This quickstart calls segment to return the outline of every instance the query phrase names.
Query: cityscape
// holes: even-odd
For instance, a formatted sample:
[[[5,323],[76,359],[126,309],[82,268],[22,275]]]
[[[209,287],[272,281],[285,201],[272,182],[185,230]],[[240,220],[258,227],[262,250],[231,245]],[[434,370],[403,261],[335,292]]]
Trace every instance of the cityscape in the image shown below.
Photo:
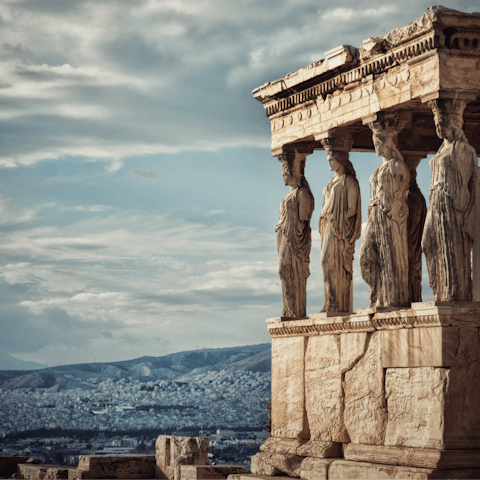
[[[78,388],[62,388],[57,384],[49,388],[20,388],[13,390],[3,389],[0,393],[0,455],[21,455],[56,464],[75,464],[80,454],[104,454],[155,453],[155,439],[162,434],[209,436],[212,461],[218,464],[236,462],[243,463],[256,453],[256,448],[270,435],[265,430],[266,418],[269,414],[266,408],[271,389],[269,372],[254,372],[246,370],[228,371],[223,369],[193,376],[187,381],[169,380],[143,381],[130,377],[117,379],[97,377],[83,378],[68,376]]]

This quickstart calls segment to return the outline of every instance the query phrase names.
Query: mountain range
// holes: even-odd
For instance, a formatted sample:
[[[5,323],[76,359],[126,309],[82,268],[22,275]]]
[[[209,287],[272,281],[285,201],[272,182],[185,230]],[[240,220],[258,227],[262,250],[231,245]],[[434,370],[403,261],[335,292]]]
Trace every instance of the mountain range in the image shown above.
[[[46,368],[48,367],[48,365],[42,364],[36,362],[20,360],[15,357],[10,355],[6,353],[0,353],[0,370],[34,370]]]
[[[256,345],[225,348],[195,350],[180,352],[159,357],[146,356],[131,360],[115,362],[106,362],[65,365],[35,370],[31,367],[24,370],[13,370],[7,369],[0,371],[0,388],[10,390],[21,388],[49,388],[57,384],[61,388],[71,388],[86,387],[79,380],[95,377],[101,379],[109,378],[118,379],[129,377],[146,382],[150,381],[165,380],[188,381],[198,375],[213,371],[225,370],[229,371],[244,370],[256,372],[269,372],[271,365],[271,347],[269,343]]]

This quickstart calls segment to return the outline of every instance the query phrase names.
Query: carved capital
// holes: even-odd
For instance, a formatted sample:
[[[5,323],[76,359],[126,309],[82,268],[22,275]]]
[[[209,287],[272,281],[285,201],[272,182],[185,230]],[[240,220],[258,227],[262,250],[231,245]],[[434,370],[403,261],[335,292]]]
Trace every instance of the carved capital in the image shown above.
[[[427,103],[433,100],[445,100],[452,99],[463,100],[467,103],[476,100],[477,96],[477,90],[450,89],[442,89],[426,95],[421,97],[421,103]]]
[[[404,127],[406,123],[405,120],[400,117],[400,115],[395,112],[379,112],[377,115],[377,120],[372,122],[368,123],[368,125],[372,131],[374,136],[379,135],[387,137],[393,137],[396,139],[397,135]]]
[[[293,151],[287,151],[284,153],[277,155],[278,159],[282,164],[288,170],[292,176],[297,177],[304,174],[306,159],[308,153],[302,153],[295,150]]]
[[[466,100],[457,98],[447,98],[443,99],[439,98],[427,102],[427,104],[431,109],[434,114],[445,115],[449,116],[454,115],[459,116],[463,118],[463,113],[468,102]]]
[[[349,131],[345,129],[336,129],[328,132],[328,136],[321,139],[321,142],[324,147],[326,151],[333,150],[342,151],[348,153],[351,151],[354,141]]]

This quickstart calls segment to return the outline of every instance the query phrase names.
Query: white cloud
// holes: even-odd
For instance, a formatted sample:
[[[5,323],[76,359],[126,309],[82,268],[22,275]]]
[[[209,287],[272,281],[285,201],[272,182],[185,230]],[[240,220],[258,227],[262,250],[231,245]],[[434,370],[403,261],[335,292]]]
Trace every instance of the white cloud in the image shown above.
[[[122,166],[121,160],[129,156],[188,150],[213,150],[226,146],[249,145],[266,145],[269,140],[267,122],[262,115],[262,106],[254,101],[249,92],[255,87],[306,65],[323,52],[341,44],[360,45],[364,38],[383,34],[420,16],[429,5],[424,1],[407,0],[400,12],[397,3],[365,0],[354,3],[344,0],[334,4],[291,0],[277,3],[273,10],[268,3],[201,0],[115,2],[100,0],[65,4],[53,1],[42,7],[34,2],[7,2],[2,7],[3,24],[0,33],[0,73],[2,78],[0,123],[15,127],[5,138],[0,166],[33,165],[43,160],[77,156],[98,160],[113,160],[112,173]],[[43,139],[25,143],[25,138]]]

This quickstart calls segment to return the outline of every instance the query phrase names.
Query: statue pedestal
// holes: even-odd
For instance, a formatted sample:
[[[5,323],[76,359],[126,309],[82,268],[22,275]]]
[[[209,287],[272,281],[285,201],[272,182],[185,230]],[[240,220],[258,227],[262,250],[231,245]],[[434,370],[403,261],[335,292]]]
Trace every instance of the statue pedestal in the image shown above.
[[[266,320],[272,339],[272,436],[261,448],[262,452],[252,458],[252,472],[256,474],[300,476],[304,478],[369,478],[382,472],[382,478],[462,478],[480,478],[480,303],[422,302],[407,308],[387,311],[362,309],[352,316],[324,317],[314,314],[307,319],[282,321],[279,317]]]

